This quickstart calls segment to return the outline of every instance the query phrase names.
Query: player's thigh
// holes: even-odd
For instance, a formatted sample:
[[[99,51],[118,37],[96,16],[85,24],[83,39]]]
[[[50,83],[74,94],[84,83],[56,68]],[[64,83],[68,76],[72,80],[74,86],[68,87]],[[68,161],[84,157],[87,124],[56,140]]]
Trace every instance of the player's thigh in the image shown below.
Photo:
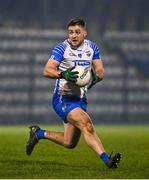
[[[64,123],[64,141],[67,145],[68,144],[76,145],[80,138],[81,133],[80,129],[79,129],[73,125],[68,122],[69,123]]]

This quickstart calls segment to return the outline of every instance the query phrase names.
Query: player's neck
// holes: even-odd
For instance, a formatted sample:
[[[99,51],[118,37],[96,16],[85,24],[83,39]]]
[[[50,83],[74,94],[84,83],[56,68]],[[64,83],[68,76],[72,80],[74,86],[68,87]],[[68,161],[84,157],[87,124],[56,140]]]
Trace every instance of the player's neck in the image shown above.
[[[79,44],[77,46],[73,46],[70,42],[69,39],[67,40],[73,50],[77,50],[84,42],[84,40]]]

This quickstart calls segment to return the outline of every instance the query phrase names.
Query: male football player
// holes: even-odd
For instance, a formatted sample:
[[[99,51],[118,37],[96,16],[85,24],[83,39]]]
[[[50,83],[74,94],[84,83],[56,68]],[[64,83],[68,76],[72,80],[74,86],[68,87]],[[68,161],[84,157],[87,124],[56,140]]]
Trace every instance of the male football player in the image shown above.
[[[52,78],[56,79],[55,89],[52,101],[52,104],[55,111],[60,117],[62,119],[64,126],[64,132],[55,132],[41,129],[38,125],[34,125],[30,127],[30,136],[26,146],[26,151],[27,155],[31,154],[35,146],[39,141],[41,139],[47,139],[52,141],[67,148],[74,148],[77,144],[82,133],[86,143],[101,159],[109,168],[117,168],[117,163],[121,160],[121,155],[122,154],[118,153],[113,156],[109,156],[106,152],[103,146],[101,141],[97,135],[90,116],[86,113],[87,104],[86,95],[87,89],[92,88],[95,84],[103,79],[104,75],[104,69],[103,64],[99,50],[95,43],[91,41],[86,39],[87,33],[85,21],[81,19],[74,19],[69,22],[67,27],[68,33],[68,38],[63,42],[59,44],[52,50],[51,55],[44,68],[43,72],[44,76],[48,78]],[[92,75],[92,81],[90,85],[81,88],[75,84],[77,77],[78,72],[73,70],[75,66],[86,67],[90,68]]]

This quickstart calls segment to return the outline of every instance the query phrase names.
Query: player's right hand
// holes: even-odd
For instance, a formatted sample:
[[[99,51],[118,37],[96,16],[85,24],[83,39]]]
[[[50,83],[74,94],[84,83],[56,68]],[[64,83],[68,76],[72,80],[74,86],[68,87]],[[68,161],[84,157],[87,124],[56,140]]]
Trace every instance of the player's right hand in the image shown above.
[[[73,83],[77,82],[78,75],[76,75],[80,72],[76,71],[71,71],[76,67],[72,67],[68,69],[67,70],[60,73],[59,77],[62,78],[66,79],[68,81]]]

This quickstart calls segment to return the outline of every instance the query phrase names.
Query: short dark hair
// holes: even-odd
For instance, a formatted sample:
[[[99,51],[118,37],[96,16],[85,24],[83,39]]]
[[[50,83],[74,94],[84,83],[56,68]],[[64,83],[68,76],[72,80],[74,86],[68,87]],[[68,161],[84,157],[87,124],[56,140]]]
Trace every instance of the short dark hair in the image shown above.
[[[86,28],[86,22],[82,19],[72,19],[68,22],[67,27],[68,28],[70,27],[68,26],[73,26],[78,25],[84,28]]]

